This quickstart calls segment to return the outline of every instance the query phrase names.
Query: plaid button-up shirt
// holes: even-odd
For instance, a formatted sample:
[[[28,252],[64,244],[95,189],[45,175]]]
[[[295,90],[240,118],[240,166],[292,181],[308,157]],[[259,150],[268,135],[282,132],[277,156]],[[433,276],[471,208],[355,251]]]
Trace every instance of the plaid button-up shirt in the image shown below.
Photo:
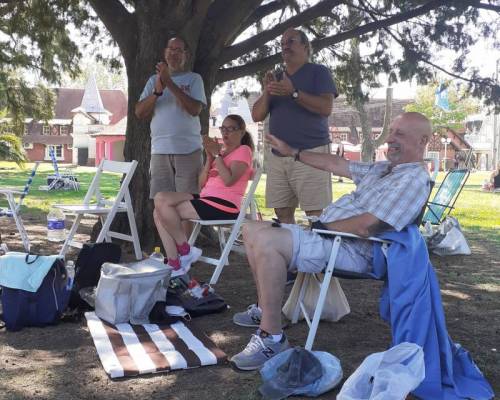
[[[320,221],[326,223],[341,220],[366,213],[370,213],[382,221],[388,224],[398,232],[417,218],[429,195],[429,175],[423,163],[406,163],[397,165],[391,169],[390,162],[363,163],[350,161],[349,166],[352,178],[357,188],[352,192],[343,196],[326,208],[320,216]],[[368,259],[372,259],[372,244],[367,241],[353,239],[352,243],[355,247],[356,252]]]

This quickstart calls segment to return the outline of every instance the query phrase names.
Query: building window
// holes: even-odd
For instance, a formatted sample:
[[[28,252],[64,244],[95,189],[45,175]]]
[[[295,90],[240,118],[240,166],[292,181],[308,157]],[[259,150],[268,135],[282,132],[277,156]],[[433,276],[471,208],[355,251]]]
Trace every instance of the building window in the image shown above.
[[[438,161],[440,157],[440,153],[437,151],[428,151],[426,157],[426,158],[433,159],[438,159]]]
[[[48,125],[43,125],[42,130],[42,135],[50,135],[50,126]]]
[[[68,144],[67,147],[68,150],[72,150],[73,148],[73,144]]]
[[[68,135],[69,131],[69,126],[67,125],[61,125],[60,128],[60,135]]]
[[[343,141],[348,141],[348,133],[343,133],[345,132],[341,133],[340,134],[340,140]]]
[[[50,150],[51,148],[54,153],[55,157],[57,160],[62,160],[64,159],[63,154],[63,146],[61,145],[47,145],[45,149],[45,160],[51,160],[50,154]]]
[[[34,145],[33,147],[33,143],[24,143],[23,146],[23,148],[28,150],[29,149],[33,149]]]

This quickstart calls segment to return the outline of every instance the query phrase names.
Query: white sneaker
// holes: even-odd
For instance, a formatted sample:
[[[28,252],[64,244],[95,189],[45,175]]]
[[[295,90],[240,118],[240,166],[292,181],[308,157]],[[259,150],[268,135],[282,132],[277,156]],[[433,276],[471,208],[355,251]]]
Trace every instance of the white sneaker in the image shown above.
[[[186,269],[186,273],[190,267],[192,263],[196,262],[200,258],[202,254],[202,250],[201,249],[194,246],[191,246],[188,254],[179,257],[180,259],[181,268]]]

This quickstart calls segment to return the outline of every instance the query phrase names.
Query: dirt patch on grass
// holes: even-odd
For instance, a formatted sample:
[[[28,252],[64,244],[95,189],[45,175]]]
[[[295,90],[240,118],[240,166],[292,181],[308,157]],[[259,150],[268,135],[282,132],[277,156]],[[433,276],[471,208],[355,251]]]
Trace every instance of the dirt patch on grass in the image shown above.
[[[29,328],[13,333],[0,330],[0,399],[100,399],[113,400],[134,398],[183,400],[228,399],[260,399],[257,389],[260,384],[259,372],[242,373],[234,371],[229,364],[119,380],[110,380],[101,366],[86,324],[82,323],[65,323],[41,329]],[[493,387],[496,393],[500,393],[500,265],[497,246],[470,232],[467,236],[474,255],[441,258],[432,257],[440,281],[449,332],[454,341],[461,343],[468,350]],[[321,322],[314,349],[329,351],[341,360],[345,378],[349,376],[368,354],[386,349],[390,342],[390,328],[378,317],[378,299],[381,283],[373,281],[352,281],[342,280],[341,284],[350,303],[351,313],[338,323]],[[224,313],[198,318],[194,321],[228,356],[240,351],[248,341],[253,330],[234,325],[231,320],[233,312],[242,310],[255,300],[255,291],[245,257],[232,255],[216,289],[232,308]],[[46,241],[44,220],[25,218],[34,251],[44,254],[56,253],[59,247]],[[22,250],[14,225],[3,217],[1,228],[2,236],[12,250]],[[302,322],[285,330],[292,345],[304,345],[307,332]],[[193,275],[207,281],[213,268],[199,262],[193,268]],[[337,390],[321,396],[325,399],[335,399]],[[70,259],[76,259],[76,250],[69,254]]]

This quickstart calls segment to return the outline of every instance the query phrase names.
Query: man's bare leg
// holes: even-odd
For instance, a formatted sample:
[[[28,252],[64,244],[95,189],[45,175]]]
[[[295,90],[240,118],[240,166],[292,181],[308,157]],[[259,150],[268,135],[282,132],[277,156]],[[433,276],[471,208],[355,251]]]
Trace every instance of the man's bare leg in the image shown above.
[[[285,207],[281,208],[275,208],[274,210],[277,217],[280,221],[280,222],[288,224],[295,224],[295,216],[294,218],[295,211],[295,207]]]
[[[281,307],[283,299],[286,280],[286,276],[287,268],[291,260],[293,242],[291,232],[285,229],[275,228],[267,224],[264,228],[260,227],[248,226],[245,232],[245,243],[250,243],[247,249],[249,258],[256,283],[258,295],[258,303],[262,310],[262,318],[260,328],[265,331],[271,334],[277,334],[281,333]]]

